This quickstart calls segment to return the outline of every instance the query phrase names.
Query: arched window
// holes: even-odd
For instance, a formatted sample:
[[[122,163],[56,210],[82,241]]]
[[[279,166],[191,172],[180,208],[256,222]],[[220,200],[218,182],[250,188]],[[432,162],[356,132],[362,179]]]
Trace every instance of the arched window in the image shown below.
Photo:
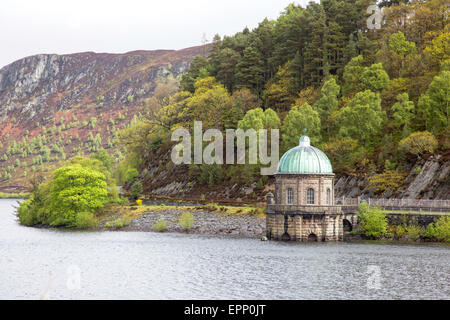
[[[307,191],[307,204],[314,204],[314,189],[310,188],[308,188]]]
[[[293,192],[292,188],[288,188],[287,191],[287,204],[293,204]]]
[[[326,194],[327,204],[330,205],[331,205],[331,192],[330,188],[327,188]]]

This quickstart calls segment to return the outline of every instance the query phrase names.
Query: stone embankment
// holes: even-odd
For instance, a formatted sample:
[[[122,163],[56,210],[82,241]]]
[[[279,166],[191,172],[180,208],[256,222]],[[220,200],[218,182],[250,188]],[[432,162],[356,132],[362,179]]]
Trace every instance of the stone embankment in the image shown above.
[[[192,211],[194,218],[194,223],[192,227],[188,232],[194,234],[230,235],[259,238],[265,235],[265,217],[246,214],[230,214],[207,211]],[[168,209],[166,210],[150,211],[141,215],[137,218],[131,221],[130,225],[123,229],[134,231],[154,231],[153,227],[158,220],[162,218],[166,221],[168,228],[167,232],[185,232],[179,224],[179,217],[186,211],[179,209]]]

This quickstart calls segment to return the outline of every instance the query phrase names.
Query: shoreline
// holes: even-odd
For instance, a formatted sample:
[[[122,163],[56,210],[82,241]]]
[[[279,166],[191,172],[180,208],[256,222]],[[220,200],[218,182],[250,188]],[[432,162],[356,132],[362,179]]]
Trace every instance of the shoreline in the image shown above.
[[[187,209],[173,208],[163,210],[147,211],[134,218],[131,219],[129,225],[117,228],[105,226],[106,221],[102,221],[99,226],[93,229],[105,231],[136,231],[147,232],[170,233],[200,234],[211,235],[227,235],[240,236],[248,238],[260,238],[265,236],[265,218],[257,215],[243,214],[230,214],[204,210],[187,210],[194,216],[194,222],[191,228],[187,231],[182,228],[177,220]],[[161,232],[154,229],[154,224],[160,219],[164,219],[167,224],[167,230]]]

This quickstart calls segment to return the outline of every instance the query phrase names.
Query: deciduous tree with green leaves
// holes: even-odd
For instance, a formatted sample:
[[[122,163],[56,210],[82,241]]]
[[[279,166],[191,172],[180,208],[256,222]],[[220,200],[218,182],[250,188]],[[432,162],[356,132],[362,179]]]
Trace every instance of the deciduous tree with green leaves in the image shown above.
[[[319,113],[306,103],[300,107],[296,106],[292,107],[286,116],[281,127],[283,144],[283,150],[287,150],[299,144],[299,137],[305,134],[309,136],[313,144],[318,144],[320,141],[320,133],[321,125]]]
[[[355,97],[343,108],[339,112],[337,119],[340,124],[339,132],[342,137],[350,137],[359,141],[360,141],[363,146],[367,146],[371,143],[373,138],[378,135],[386,118],[385,112],[381,110],[381,100],[379,95],[367,89],[366,91],[357,93]]]

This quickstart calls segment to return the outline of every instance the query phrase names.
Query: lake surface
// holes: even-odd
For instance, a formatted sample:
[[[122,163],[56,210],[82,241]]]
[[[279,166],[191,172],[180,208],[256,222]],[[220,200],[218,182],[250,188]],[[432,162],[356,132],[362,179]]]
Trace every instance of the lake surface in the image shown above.
[[[0,200],[0,299],[259,299],[450,299],[450,246],[430,244],[331,243],[297,243],[263,242],[258,240],[228,237],[137,232],[80,232],[31,228],[18,225],[13,206],[17,204],[16,200]]]

